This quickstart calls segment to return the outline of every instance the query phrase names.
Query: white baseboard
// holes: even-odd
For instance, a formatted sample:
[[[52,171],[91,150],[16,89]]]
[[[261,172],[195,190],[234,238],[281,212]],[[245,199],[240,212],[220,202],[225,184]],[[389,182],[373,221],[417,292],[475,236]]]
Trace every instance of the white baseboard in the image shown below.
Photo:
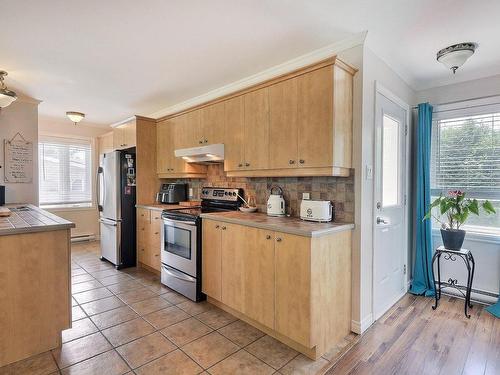
[[[351,329],[354,333],[361,334],[365,332],[373,323],[373,316],[371,313],[363,319],[362,318],[361,322],[353,320],[351,322]]]
[[[99,239],[98,236],[97,236],[93,234],[80,234],[71,237],[71,241],[72,243],[79,242],[94,241]]]

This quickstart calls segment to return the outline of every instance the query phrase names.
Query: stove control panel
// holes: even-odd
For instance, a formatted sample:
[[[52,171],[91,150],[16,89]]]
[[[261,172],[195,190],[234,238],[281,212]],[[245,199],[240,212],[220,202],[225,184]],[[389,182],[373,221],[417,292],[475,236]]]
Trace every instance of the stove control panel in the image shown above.
[[[227,188],[207,187],[203,187],[201,190],[200,198],[204,200],[215,200],[230,201],[235,202],[239,199],[238,195],[242,195],[242,190],[237,188]]]

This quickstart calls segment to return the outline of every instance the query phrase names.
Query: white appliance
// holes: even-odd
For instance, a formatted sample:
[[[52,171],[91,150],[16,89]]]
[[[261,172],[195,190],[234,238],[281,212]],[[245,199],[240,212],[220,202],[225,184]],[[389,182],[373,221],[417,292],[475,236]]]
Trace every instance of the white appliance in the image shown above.
[[[175,156],[183,159],[189,163],[220,163],[224,161],[224,144],[214,144],[191,148],[179,149],[175,150]]]
[[[324,222],[328,222],[332,220],[332,205],[331,201],[315,200],[302,200],[300,207],[300,215],[301,219],[309,221]]]
[[[273,186],[270,190],[270,195],[267,202],[267,216],[285,216],[285,201],[283,197],[283,191],[281,187],[277,186]]]

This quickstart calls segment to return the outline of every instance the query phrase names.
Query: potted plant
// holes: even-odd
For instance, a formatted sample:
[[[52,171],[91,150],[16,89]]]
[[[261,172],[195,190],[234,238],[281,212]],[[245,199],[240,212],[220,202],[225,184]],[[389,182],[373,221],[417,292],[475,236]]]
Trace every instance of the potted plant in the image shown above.
[[[479,215],[479,209],[482,208],[486,214],[491,214],[496,212],[490,201],[486,200],[480,205],[476,199],[465,198],[465,193],[459,190],[449,191],[448,196],[441,196],[434,200],[431,205],[429,210],[423,219],[424,220],[434,217],[441,225],[441,234],[444,247],[453,250],[460,250],[464,240],[466,232],[460,228],[466,221],[470,214]],[[435,216],[432,212],[435,207],[439,207],[439,217]],[[440,217],[446,215],[447,222],[440,221]]]

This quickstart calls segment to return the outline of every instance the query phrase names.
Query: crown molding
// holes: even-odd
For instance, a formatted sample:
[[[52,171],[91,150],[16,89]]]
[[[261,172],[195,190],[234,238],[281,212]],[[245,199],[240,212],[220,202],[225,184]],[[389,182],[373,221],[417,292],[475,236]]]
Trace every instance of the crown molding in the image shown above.
[[[162,109],[148,115],[148,117],[157,119],[210,101],[229,94],[236,92],[279,76],[307,66],[322,61],[335,55],[342,51],[355,47],[364,43],[367,33],[368,32],[364,31],[353,36],[308,53],[278,65],[237,81],[232,83],[210,91],[206,93]],[[114,124],[112,126],[126,122],[128,120],[124,120]]]
[[[17,102],[33,104],[40,105],[38,104],[42,103],[42,100],[40,100],[25,96],[18,96],[18,98],[16,100]]]

